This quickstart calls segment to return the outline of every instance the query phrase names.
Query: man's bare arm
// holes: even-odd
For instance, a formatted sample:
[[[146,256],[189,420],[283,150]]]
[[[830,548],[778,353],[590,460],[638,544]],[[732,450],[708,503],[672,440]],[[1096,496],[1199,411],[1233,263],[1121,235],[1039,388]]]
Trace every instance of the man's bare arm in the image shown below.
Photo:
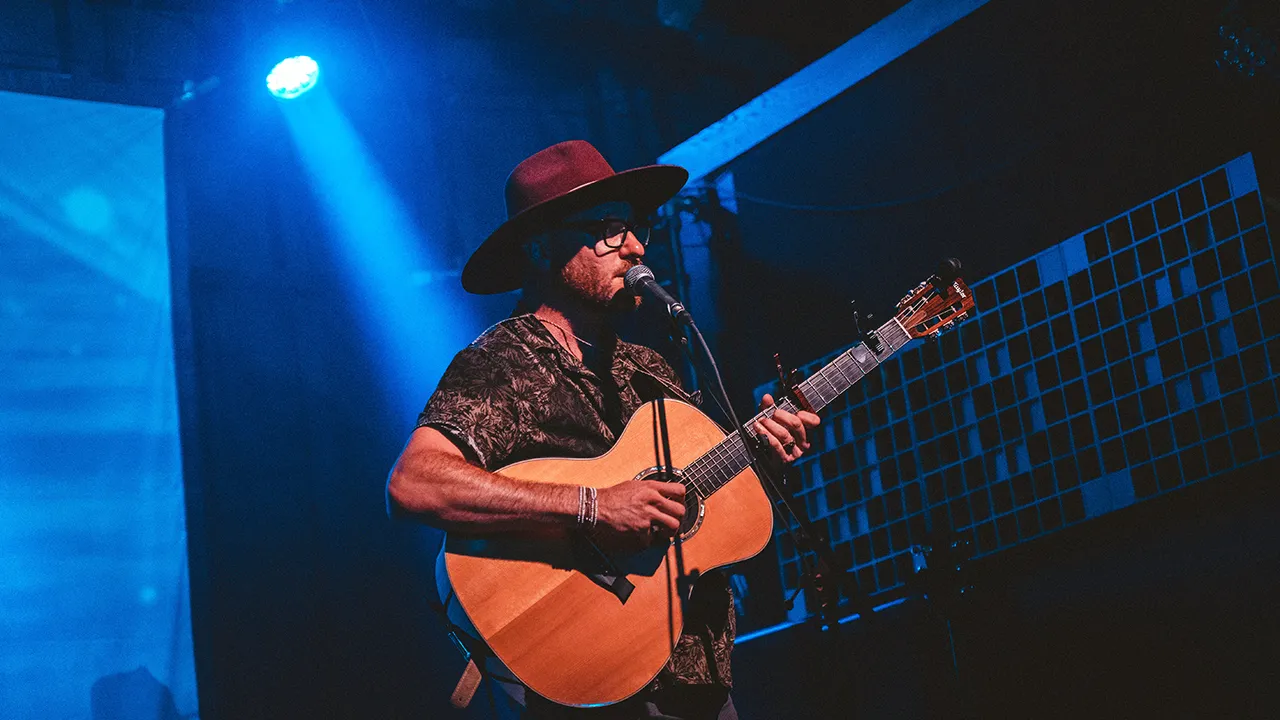
[[[575,486],[529,482],[490,473],[468,462],[458,446],[431,426],[416,429],[393,469],[388,482],[388,492],[394,514],[411,516],[424,523],[450,531],[476,533],[561,531],[573,527],[579,515],[579,489]],[[619,535],[624,542],[648,536],[652,527],[675,531],[684,512],[684,487],[678,483],[644,482],[624,482],[599,491],[599,512],[597,531],[606,537]]]
[[[422,427],[414,431],[390,475],[388,489],[393,510],[442,529],[475,532],[493,532],[566,528],[575,523],[578,512],[579,498],[577,487],[525,482],[490,473],[468,462],[460,449],[443,434],[431,427]]]

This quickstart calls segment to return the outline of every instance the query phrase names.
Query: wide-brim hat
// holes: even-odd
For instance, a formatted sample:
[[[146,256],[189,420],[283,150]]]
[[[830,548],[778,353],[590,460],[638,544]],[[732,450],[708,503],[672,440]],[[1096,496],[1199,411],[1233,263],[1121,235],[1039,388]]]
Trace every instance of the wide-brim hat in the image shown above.
[[[577,140],[559,143],[537,153],[517,165],[507,179],[505,193],[508,219],[475,249],[464,267],[461,278],[464,289],[473,294],[494,294],[515,290],[521,286],[526,262],[520,246],[523,241],[577,211],[606,201],[625,201],[631,204],[635,217],[647,215],[675,196],[687,181],[689,174],[684,168],[671,165],[651,165],[616,173],[597,149],[587,142]]]

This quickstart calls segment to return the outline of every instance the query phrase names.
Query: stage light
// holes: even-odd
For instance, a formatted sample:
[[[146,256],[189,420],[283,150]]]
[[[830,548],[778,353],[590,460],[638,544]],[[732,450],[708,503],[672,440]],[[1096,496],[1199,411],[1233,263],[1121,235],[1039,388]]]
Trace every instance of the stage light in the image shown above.
[[[318,81],[319,67],[316,61],[310,57],[304,55],[287,58],[279,62],[267,77],[266,81],[268,89],[278,98],[285,99],[294,99],[312,89]]]

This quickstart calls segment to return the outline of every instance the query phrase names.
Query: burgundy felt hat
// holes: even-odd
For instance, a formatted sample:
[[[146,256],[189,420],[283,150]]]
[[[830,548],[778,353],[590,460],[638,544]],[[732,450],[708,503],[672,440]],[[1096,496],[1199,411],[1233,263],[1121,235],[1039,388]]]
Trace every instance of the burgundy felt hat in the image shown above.
[[[466,263],[461,278],[464,289],[473,294],[494,294],[515,290],[521,286],[525,260],[520,248],[521,242],[574,212],[607,201],[625,201],[630,203],[637,218],[646,215],[676,195],[688,179],[687,169],[671,165],[656,165],[615,172],[595,147],[586,141],[576,140],[559,143],[537,153],[517,165],[507,179],[505,193],[508,219],[477,248]]]

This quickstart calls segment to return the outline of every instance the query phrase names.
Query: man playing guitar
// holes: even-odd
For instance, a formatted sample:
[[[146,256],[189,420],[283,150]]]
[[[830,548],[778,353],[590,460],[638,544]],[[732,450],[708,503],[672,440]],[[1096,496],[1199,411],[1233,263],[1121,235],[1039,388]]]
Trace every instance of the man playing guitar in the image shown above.
[[[522,162],[507,179],[507,220],[473,253],[462,274],[463,288],[478,295],[522,290],[515,312],[458,353],[440,381],[389,478],[388,497],[394,515],[411,518],[461,536],[532,538],[586,534],[603,551],[623,553],[668,546],[686,514],[686,484],[642,479],[603,486],[526,480],[493,472],[511,464],[536,458],[593,458],[609,452],[638,408],[660,397],[689,402],[675,373],[655,350],[618,340],[610,320],[639,306],[639,299],[624,288],[623,275],[643,258],[649,234],[645,218],[679,191],[689,174],[675,166],[651,166],[615,173],[595,148],[580,140],[553,145]],[[734,718],[729,660],[734,634],[733,602],[723,575],[713,571],[702,575],[684,609],[683,626],[666,665],[641,691],[603,707],[587,708],[556,704],[532,692],[523,694],[525,708],[507,706],[522,717]],[[793,462],[809,448],[808,431],[820,421],[812,411],[787,412],[765,395],[763,413],[750,425],[781,462]]]

